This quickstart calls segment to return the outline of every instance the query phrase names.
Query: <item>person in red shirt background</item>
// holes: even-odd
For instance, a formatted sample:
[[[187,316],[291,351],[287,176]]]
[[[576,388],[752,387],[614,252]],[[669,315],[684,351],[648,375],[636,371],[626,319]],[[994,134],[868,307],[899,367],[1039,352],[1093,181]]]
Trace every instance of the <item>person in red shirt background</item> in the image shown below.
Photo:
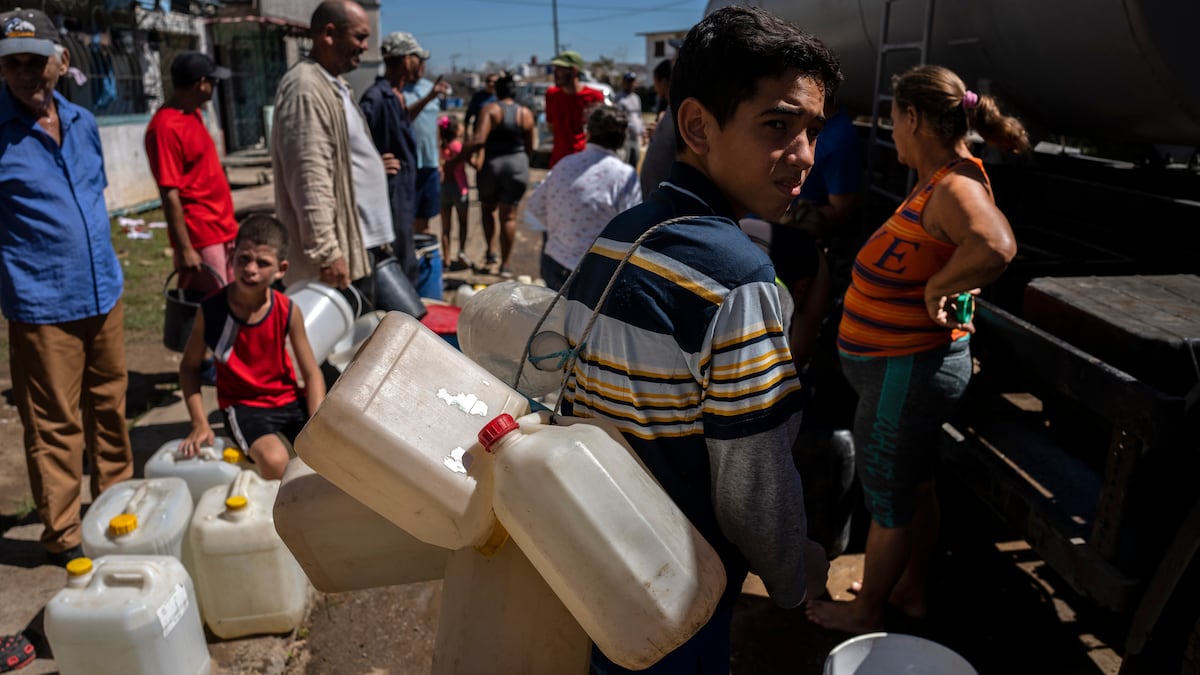
[[[563,157],[583,150],[587,142],[585,121],[592,108],[604,102],[604,94],[599,90],[580,84],[580,72],[584,66],[583,56],[573,51],[564,51],[551,60],[554,71],[555,86],[548,88],[545,97],[545,108],[546,122],[552,134],[553,144],[549,165],[551,169]]]
[[[202,284],[215,290],[230,282],[233,276],[232,261],[234,242],[238,231],[230,188],[214,144],[199,111],[212,97],[217,82],[230,76],[229,70],[216,64],[208,55],[198,52],[185,52],[176,56],[170,69],[174,91],[166,104],[155,113],[146,130],[144,141],[149,164],[159,188],[181,288],[190,288]],[[197,277],[203,263],[220,274],[220,283]]]

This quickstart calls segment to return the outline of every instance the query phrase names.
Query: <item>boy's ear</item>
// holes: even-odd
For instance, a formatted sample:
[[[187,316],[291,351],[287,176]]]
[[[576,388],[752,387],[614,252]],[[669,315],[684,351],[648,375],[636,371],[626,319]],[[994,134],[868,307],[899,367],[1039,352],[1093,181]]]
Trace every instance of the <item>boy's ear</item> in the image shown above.
[[[277,271],[275,276],[275,280],[282,279],[288,269],[289,261],[285,259],[279,261]]]
[[[698,155],[703,156],[710,151],[711,135],[716,127],[716,120],[703,105],[696,98],[688,98],[680,105],[677,116],[677,125],[685,145]]]

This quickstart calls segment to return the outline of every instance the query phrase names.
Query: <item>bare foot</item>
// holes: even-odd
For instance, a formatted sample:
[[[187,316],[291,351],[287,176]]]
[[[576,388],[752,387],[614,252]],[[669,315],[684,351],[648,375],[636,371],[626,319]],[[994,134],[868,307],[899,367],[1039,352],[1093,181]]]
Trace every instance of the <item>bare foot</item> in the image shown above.
[[[806,607],[806,614],[809,620],[824,628],[854,634],[860,634],[878,631],[883,629],[882,616],[871,617],[860,601],[840,602],[816,600],[809,603]]]
[[[925,618],[928,613],[928,606],[924,594],[919,592],[907,592],[897,586],[889,596],[888,604],[909,618],[920,619]],[[861,579],[850,583],[849,592],[855,594],[861,593],[862,589]]]

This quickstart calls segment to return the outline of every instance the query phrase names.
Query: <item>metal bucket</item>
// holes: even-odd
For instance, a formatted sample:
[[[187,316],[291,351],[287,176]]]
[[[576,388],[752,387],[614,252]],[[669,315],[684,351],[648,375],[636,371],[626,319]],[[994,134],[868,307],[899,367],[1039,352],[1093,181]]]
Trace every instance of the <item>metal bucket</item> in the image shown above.
[[[395,258],[390,256],[380,260],[374,267],[375,307],[382,310],[399,311],[409,314],[419,319],[423,317],[427,311],[418,292],[406,274],[400,262]]]
[[[216,270],[207,265],[202,265],[203,269],[210,275],[214,282],[214,287],[209,289],[198,289],[170,288],[171,280],[177,276],[177,271],[173,271],[164,282],[162,293],[165,301],[163,332],[163,345],[168,349],[180,353],[184,351],[192,331],[196,312],[203,300],[222,288],[220,277]]]

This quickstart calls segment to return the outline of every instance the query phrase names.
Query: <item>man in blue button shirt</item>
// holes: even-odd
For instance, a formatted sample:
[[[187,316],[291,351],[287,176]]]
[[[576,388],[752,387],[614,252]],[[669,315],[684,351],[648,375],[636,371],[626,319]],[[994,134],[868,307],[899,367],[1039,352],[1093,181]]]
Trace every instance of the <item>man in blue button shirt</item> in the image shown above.
[[[125,421],[126,371],[122,302],[123,275],[113,248],[103,191],[107,185],[97,125],[92,115],[55,92],[56,83],[69,67],[69,54],[59,43],[59,31],[45,13],[34,10],[18,10],[0,14],[0,124],[0,309],[9,322],[9,345],[14,401],[22,420],[30,483],[40,519],[46,526],[41,540],[54,561],[61,564],[81,555],[80,493],[85,451],[89,460],[92,496],[132,475],[132,455]]]

